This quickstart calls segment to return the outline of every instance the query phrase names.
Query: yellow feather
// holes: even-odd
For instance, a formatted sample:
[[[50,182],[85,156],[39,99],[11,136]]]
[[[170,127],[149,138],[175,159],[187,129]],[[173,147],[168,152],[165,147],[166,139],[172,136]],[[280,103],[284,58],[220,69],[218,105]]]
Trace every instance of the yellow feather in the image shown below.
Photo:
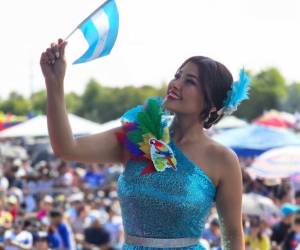
[[[146,133],[148,134],[144,134],[143,137],[144,138],[143,142],[139,143],[139,147],[142,152],[144,152],[145,156],[149,159],[151,159],[150,151],[150,147],[149,140],[155,137],[150,133]]]
[[[162,138],[164,142],[168,144],[170,140],[169,132],[169,128],[167,127],[166,126],[163,130],[163,138]]]

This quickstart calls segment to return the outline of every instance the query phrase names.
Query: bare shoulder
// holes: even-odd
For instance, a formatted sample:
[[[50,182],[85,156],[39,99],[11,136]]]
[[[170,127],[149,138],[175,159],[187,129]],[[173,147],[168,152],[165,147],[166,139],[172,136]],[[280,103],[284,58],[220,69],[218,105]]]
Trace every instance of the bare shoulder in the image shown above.
[[[238,158],[235,152],[229,148],[211,139],[209,139],[207,143],[206,152],[206,154],[210,156],[209,157],[211,160],[211,164],[216,167],[218,172],[220,176],[226,176],[230,175],[234,172],[240,171],[239,159]]]

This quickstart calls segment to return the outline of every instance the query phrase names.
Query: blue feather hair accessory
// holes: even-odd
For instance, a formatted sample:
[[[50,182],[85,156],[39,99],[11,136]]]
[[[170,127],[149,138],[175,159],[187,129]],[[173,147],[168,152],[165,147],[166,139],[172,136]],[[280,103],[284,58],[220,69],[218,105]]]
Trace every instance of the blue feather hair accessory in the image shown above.
[[[230,89],[227,94],[227,98],[224,102],[224,106],[218,111],[218,115],[224,114],[225,115],[229,115],[233,113],[233,112],[237,110],[237,106],[244,100],[248,99],[248,93],[249,87],[251,80],[250,76],[247,75],[244,69],[241,69],[240,72],[239,76],[239,80],[234,82],[232,85],[231,91]]]

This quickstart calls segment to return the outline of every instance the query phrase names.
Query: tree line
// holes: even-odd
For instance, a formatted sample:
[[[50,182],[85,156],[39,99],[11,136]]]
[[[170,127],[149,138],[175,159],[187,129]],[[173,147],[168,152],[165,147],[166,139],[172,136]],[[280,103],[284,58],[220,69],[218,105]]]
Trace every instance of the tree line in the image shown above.
[[[118,118],[128,109],[144,102],[144,100],[151,96],[164,96],[167,88],[167,84],[163,83],[158,87],[147,85],[139,87],[130,86],[120,87],[109,87],[99,83],[96,79],[91,79],[87,84],[84,91],[81,95],[71,92],[65,94],[66,105],[69,112],[99,123],[103,123]],[[248,72],[251,76],[252,80],[250,92],[249,91],[250,98],[241,104],[238,110],[234,115],[249,121],[259,116],[265,111],[272,109],[293,113],[300,110],[300,82],[288,83],[278,69],[274,68],[266,68],[255,74]],[[17,115],[28,115],[29,113],[42,114],[46,114],[46,91],[42,90],[37,92],[26,98],[15,91],[11,92],[8,98],[0,100],[0,112],[11,113]]]

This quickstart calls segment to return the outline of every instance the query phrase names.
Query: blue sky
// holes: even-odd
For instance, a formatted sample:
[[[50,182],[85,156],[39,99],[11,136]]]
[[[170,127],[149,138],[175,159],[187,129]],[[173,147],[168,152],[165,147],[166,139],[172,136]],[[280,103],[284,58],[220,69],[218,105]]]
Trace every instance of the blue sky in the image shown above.
[[[274,66],[279,68],[288,81],[300,81],[300,35],[299,31],[300,17],[300,5],[299,0],[163,0],[116,0],[120,15],[120,29],[116,44],[110,55],[85,64],[77,65],[70,64],[85,48],[86,44],[79,32],[70,38],[67,50],[68,67],[65,83],[65,92],[74,91],[79,93],[83,91],[88,80],[92,77],[106,85],[115,86],[151,84],[157,85],[172,78],[179,65],[188,57],[195,55],[203,55],[211,57],[225,64],[232,72],[235,77],[242,66],[255,72],[265,67]],[[1,45],[0,49],[1,57],[0,97],[5,98],[10,91],[14,90],[27,96],[33,91],[44,89],[44,85],[39,66],[39,58],[42,51],[53,41],[60,37],[64,38],[74,27],[103,2],[94,0],[25,0],[2,1],[0,10],[1,36]]]

